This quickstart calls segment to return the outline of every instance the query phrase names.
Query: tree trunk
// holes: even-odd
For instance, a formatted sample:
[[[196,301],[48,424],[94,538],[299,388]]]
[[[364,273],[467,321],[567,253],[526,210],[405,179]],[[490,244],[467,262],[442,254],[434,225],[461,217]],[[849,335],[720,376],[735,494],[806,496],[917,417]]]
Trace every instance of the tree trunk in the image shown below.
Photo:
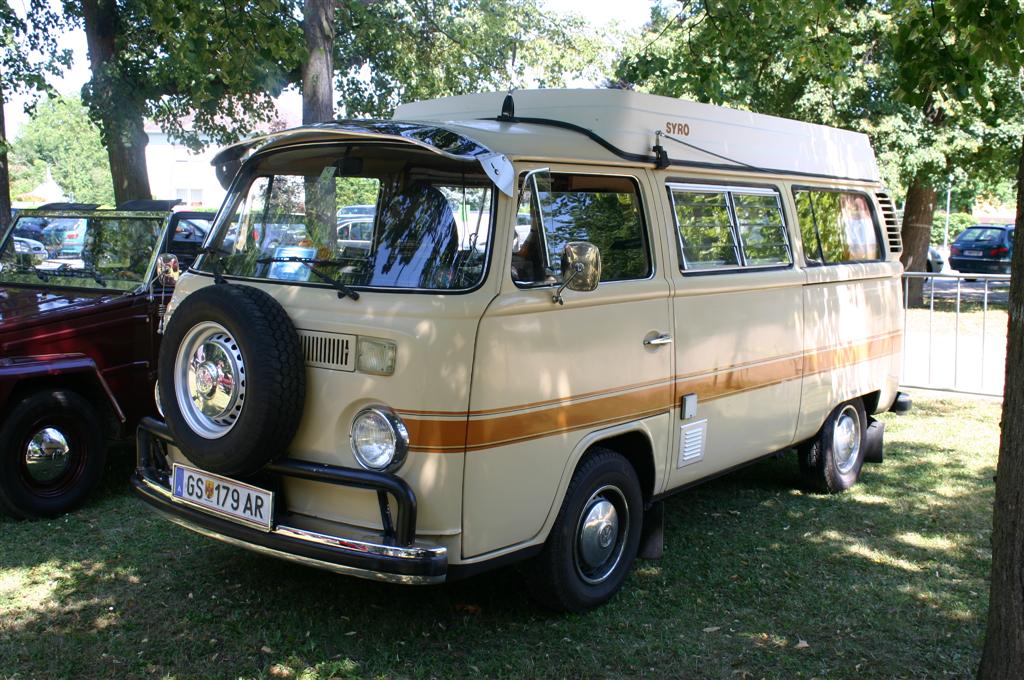
[[[302,68],[303,124],[323,123],[334,119],[333,85],[333,60],[334,20],[332,0],[305,0],[303,8],[303,29],[308,57]],[[307,177],[305,184],[306,195],[307,231],[323,257],[330,252],[335,243],[335,183],[331,177],[319,182],[317,177]]]
[[[85,98],[95,116],[99,118],[104,142],[107,149],[113,183],[115,202],[119,205],[129,200],[151,198],[145,150],[149,139],[144,130],[143,107],[134,88],[120,80],[115,71],[117,54],[116,38],[118,18],[115,0],[83,0],[82,12],[92,75]]]
[[[914,178],[907,191],[901,235],[903,244],[901,259],[906,271],[926,271],[936,197],[936,189],[924,183],[920,175]],[[908,306],[920,306],[922,302],[923,279],[916,278],[910,281],[908,293]]]
[[[1009,297],[1008,342],[1000,451],[997,465],[992,540],[993,557],[986,638],[978,674],[979,679],[1018,679],[1024,666],[1024,240],[1019,236],[1024,227],[1024,140],[1023,138],[1017,178],[1017,200],[1015,244],[1011,268],[1012,274]]]
[[[8,161],[8,148],[3,107],[5,102],[5,97],[2,89],[0,89],[0,239],[6,232],[11,220],[11,210],[10,179]]]
[[[303,31],[308,54],[308,58],[302,69],[303,110],[302,114],[303,124],[311,124],[331,121],[334,117],[333,88],[333,41],[335,36],[334,27],[333,4],[332,0],[305,0],[303,10]]]

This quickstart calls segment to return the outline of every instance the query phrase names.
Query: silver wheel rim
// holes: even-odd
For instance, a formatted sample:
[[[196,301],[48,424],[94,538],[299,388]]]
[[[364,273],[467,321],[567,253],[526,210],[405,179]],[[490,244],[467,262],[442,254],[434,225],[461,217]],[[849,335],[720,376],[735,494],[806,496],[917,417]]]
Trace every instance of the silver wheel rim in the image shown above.
[[[852,405],[846,405],[840,412],[835,422],[832,434],[833,453],[838,470],[842,475],[850,472],[854,467],[857,461],[861,447],[861,423],[859,413]]]
[[[28,474],[35,483],[42,484],[49,484],[60,478],[68,469],[71,457],[71,451],[66,435],[56,428],[48,427],[39,431],[31,437],[24,452],[25,466]]]
[[[576,530],[574,552],[574,563],[577,573],[583,581],[589,584],[598,584],[608,579],[621,561],[627,538],[629,523],[629,507],[621,490],[614,486],[608,485],[597,489],[584,504]]]
[[[174,371],[175,393],[180,412],[193,432],[207,439],[217,439],[231,431],[243,411],[246,388],[246,377],[244,360],[237,343],[224,327],[214,322],[202,322],[188,331],[180,344],[176,358]]]

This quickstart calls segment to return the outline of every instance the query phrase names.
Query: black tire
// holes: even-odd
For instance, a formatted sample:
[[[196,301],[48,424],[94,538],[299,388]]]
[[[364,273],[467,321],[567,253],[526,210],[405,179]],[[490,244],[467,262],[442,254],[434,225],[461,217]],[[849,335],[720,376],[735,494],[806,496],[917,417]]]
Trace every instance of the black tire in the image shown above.
[[[631,464],[620,454],[604,448],[594,448],[576,470],[569,485],[558,516],[542,551],[527,567],[526,573],[532,593],[540,605],[555,611],[583,612],[605,603],[619,591],[632,566],[638,550],[643,520],[643,498],[637,475]],[[580,554],[578,538],[585,513],[595,506],[595,494],[605,489],[598,497],[616,506],[616,516],[621,518],[624,506],[629,518],[617,526],[615,542],[607,559],[590,569]],[[624,529],[624,534],[619,534],[618,529]]]
[[[865,434],[867,426],[867,420],[862,401],[858,398],[839,405],[828,417],[819,432],[810,440],[799,447],[798,452],[801,475],[806,485],[810,490],[820,493],[840,493],[850,488],[859,478],[865,457]],[[836,449],[836,428],[847,419],[850,427],[856,426],[855,442],[856,450],[848,456]]]
[[[207,471],[233,477],[243,477],[253,474],[269,462],[284,453],[294,437],[302,416],[305,394],[305,367],[303,351],[297,331],[281,305],[268,294],[254,287],[226,284],[208,286],[185,297],[171,316],[161,344],[158,375],[160,398],[167,423],[178,445],[190,461]],[[213,438],[200,434],[183,414],[176,387],[176,364],[181,344],[193,330],[211,321],[226,330],[229,342],[244,364],[241,373],[233,378],[231,390],[242,387],[228,432]]]
[[[20,401],[4,418],[0,430],[0,510],[17,518],[28,519],[57,517],[81,505],[100,482],[106,462],[106,445],[102,420],[90,403],[78,393],[68,390],[54,389],[35,392]],[[43,450],[36,448],[34,459],[30,459],[29,446],[33,438],[49,428],[57,429],[67,445],[67,456],[54,453],[48,460]],[[44,437],[49,445],[57,441],[50,434]]]

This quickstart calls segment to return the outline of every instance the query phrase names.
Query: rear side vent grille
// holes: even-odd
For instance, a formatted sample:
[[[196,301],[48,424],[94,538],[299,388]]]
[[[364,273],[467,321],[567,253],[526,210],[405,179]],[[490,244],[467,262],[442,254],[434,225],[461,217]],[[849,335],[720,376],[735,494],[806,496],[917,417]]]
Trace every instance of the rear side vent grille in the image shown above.
[[[677,461],[677,469],[703,459],[706,445],[707,431],[707,419],[681,426],[679,451]]]
[[[307,366],[344,371],[355,371],[356,336],[347,335],[300,330],[299,334]]]
[[[901,230],[893,203],[888,194],[881,192],[877,192],[876,195],[880,205],[890,253],[901,254],[902,248]]]

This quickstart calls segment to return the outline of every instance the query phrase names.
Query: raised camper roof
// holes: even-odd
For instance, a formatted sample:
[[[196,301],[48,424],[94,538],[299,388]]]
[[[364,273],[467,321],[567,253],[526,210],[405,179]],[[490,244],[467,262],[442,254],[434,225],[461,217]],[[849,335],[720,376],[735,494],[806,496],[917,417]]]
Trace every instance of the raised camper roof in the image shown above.
[[[550,90],[522,90],[511,92],[513,111],[507,110],[506,93],[479,93],[404,104],[395,111],[394,120],[432,122],[474,139],[494,152],[521,157],[597,160],[610,156],[625,161],[671,166],[698,167],[841,179],[877,183],[881,179],[868,136],[860,133],[729,108],[624,90]]]

